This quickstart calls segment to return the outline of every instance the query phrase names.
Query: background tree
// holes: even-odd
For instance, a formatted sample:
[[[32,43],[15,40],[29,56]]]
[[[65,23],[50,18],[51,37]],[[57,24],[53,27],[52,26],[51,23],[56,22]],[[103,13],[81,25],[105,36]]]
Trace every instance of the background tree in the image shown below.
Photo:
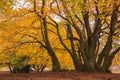
[[[19,54],[20,53],[20,50],[24,50],[20,48],[22,47],[20,46],[24,47],[23,46],[25,47],[31,45],[31,44],[39,47],[40,48],[42,47],[46,49],[51,57],[53,69],[54,71],[59,70],[60,70],[60,65],[56,56],[52,48],[48,38],[49,37],[48,35],[48,31],[52,32],[51,30],[47,28],[46,20],[41,17],[45,17],[46,13],[43,12],[45,12],[44,9],[45,11],[44,7],[47,5],[45,5],[45,1],[44,0],[37,3],[40,3],[37,5],[41,5],[42,7],[43,8],[38,8],[38,12],[40,9],[41,13],[38,13],[36,10],[36,4],[37,4],[35,0],[33,2],[34,7],[33,10],[30,4],[30,9],[29,11],[29,7],[24,6],[24,5],[17,7],[17,5],[15,5],[15,11],[13,8],[12,12],[13,11],[12,13],[15,13],[13,12],[17,13],[16,16],[13,16],[12,19],[8,20],[9,25],[4,25],[5,26],[9,26],[4,28],[5,29],[9,29],[5,31],[2,31],[6,33],[9,32],[7,33],[5,38],[7,37],[10,39],[5,39],[8,43],[12,43],[10,44],[10,46],[5,44],[5,46],[9,47],[10,49],[11,47],[15,49],[17,46],[17,51],[19,51],[17,54]],[[26,51],[25,49],[23,53],[20,54],[23,54],[24,52],[25,56],[28,52],[28,50],[26,54],[25,50]],[[18,3],[15,4],[18,4],[19,3],[20,5],[19,1]],[[13,44],[13,46],[11,46],[11,44]],[[3,22],[1,22],[2,24],[3,25]],[[12,14],[14,15],[16,14]],[[12,32],[11,30],[12,28]]]

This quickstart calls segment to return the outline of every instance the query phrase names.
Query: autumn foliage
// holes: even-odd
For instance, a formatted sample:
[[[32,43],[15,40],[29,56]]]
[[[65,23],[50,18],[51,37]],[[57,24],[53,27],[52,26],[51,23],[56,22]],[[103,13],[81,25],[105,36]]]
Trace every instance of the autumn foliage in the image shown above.
[[[100,71],[105,72],[109,71],[109,68],[116,57],[115,57],[120,50],[120,1],[118,0],[22,0],[23,2],[19,0],[0,0],[0,12],[1,10],[0,17],[0,64],[3,66],[8,66],[12,73],[27,72],[34,68],[38,72],[42,72],[46,67],[50,68],[54,71],[59,71],[63,69],[68,70],[91,71]]]

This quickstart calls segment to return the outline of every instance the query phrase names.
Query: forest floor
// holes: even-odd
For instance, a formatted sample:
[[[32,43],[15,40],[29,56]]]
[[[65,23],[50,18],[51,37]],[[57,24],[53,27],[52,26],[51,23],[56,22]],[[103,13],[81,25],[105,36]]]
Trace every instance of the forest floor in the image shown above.
[[[85,72],[71,71],[66,71],[54,72],[48,71],[40,73],[38,73],[32,72],[27,74],[23,73],[15,74],[11,74],[11,73],[7,71],[3,71],[1,72],[0,73],[0,80],[120,80],[120,74],[106,73],[89,73]]]

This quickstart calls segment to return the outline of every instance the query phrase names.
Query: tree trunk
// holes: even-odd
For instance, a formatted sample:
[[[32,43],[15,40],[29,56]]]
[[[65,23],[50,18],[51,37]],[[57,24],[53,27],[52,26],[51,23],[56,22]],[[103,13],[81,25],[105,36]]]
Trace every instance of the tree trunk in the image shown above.
[[[81,64],[82,63],[80,63],[78,58],[72,57],[73,63],[76,71],[77,70],[78,71],[83,70],[83,68]]]
[[[57,57],[53,51],[54,50],[51,50],[50,48],[47,50],[49,55],[50,55],[52,62],[52,70],[55,71],[60,71],[60,65]]]
[[[52,62],[52,70],[55,71],[59,71],[60,69],[60,65],[58,59],[53,50],[50,44],[49,38],[48,36],[48,32],[47,28],[48,30],[47,25],[46,18],[44,17],[43,19],[42,17],[44,29],[44,43],[45,41],[47,51],[51,58]]]

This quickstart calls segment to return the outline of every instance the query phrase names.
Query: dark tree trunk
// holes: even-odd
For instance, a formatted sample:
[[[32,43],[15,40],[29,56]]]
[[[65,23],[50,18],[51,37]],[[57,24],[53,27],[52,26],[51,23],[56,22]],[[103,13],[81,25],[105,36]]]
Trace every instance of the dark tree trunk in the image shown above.
[[[53,50],[49,40],[48,29],[46,18],[47,17],[43,15],[46,14],[44,11],[45,6],[46,2],[46,0],[42,0],[41,13],[41,15],[37,13],[37,14],[41,20],[43,22],[41,22],[43,26],[44,30],[42,33],[43,38],[47,51],[51,58],[52,62],[52,70],[55,71],[59,71],[60,70],[60,66],[57,56],[56,56],[54,51]],[[34,7],[37,7],[35,5],[34,5]],[[35,2],[37,1],[33,2],[36,4]],[[34,9],[35,10],[37,9],[34,8]]]
[[[49,56],[50,55],[52,62],[52,70],[55,71],[60,71],[60,65],[57,57],[53,51],[53,49],[52,51],[49,47],[48,52]]]
[[[60,71],[60,65],[58,59],[53,50],[50,44],[49,38],[48,36],[48,32],[47,28],[48,30],[47,25],[46,18],[43,18],[43,22],[44,30],[44,38],[46,46],[47,51],[51,58],[52,62],[52,70],[55,71]]]

